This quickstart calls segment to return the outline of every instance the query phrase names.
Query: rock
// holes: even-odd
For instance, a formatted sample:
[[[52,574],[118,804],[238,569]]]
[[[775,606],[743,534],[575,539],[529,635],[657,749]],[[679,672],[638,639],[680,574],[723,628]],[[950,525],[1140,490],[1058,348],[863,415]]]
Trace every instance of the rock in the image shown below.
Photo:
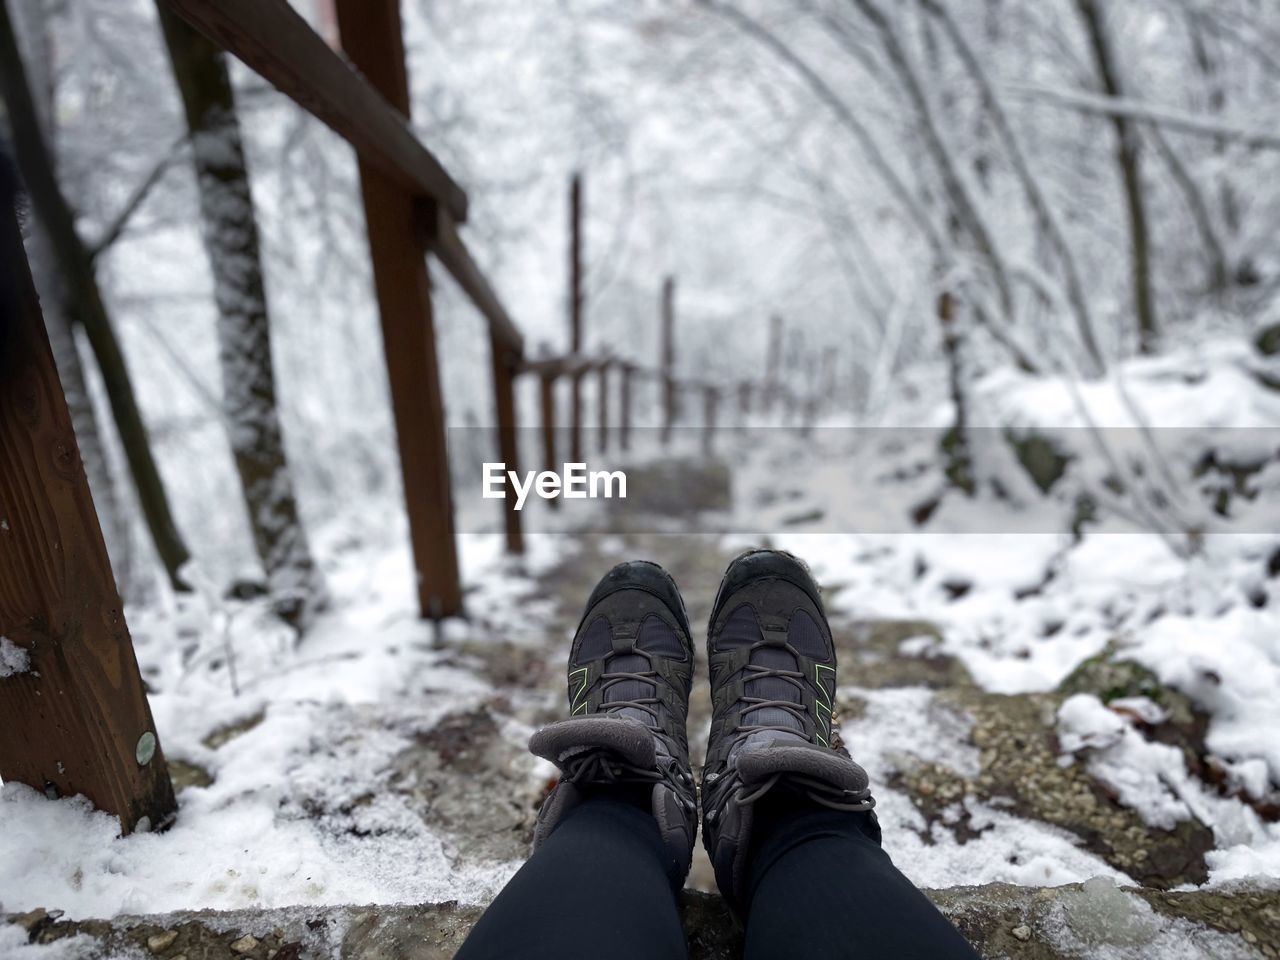
[[[924,891],[983,957],[1025,960],[1060,960],[1099,955],[1175,960],[1272,956],[1267,949],[1280,942],[1280,890],[1241,886],[1179,892],[1116,888],[1109,880],[1044,889],[1001,884]],[[273,960],[299,960],[323,957],[335,960],[446,960],[453,957],[483,910],[448,902],[372,907],[337,906],[225,912],[204,911],[159,917],[119,917],[109,920],[53,920],[46,911],[38,942],[49,943],[79,935],[92,941],[78,956],[135,956],[151,937],[174,929],[179,932],[168,960],[228,960],[228,939],[246,929],[280,929],[284,942]],[[718,896],[686,891],[682,897],[682,915],[692,960],[735,960],[742,955],[741,931]],[[233,954],[266,960],[265,945],[254,939],[249,953]],[[19,922],[26,915],[0,917],[0,922]],[[1025,941],[1014,932],[1023,927],[1031,934]]]
[[[244,719],[218,728],[205,737],[202,742],[207,748],[216,750],[231,740],[253,729],[263,721],[265,714],[264,710],[259,711]]]
[[[1155,929],[1155,914],[1148,904],[1121,891],[1110,878],[1095,877],[1084,882],[1078,890],[1072,891],[1065,899],[1065,915],[1072,932],[1085,943],[1095,945],[1137,945],[1149,940]]]
[[[545,787],[532,776],[533,760],[524,748],[502,734],[500,717],[487,705],[447,715],[429,730],[414,736],[414,743],[396,758],[392,776],[386,789],[412,797],[424,821],[449,836],[459,860],[506,861],[527,856],[537,810]]]
[[[1013,928],[1011,931],[1012,936],[1016,939],[1024,942],[1030,940],[1032,931],[1027,925],[1023,924]]]
[[[1006,429],[1005,438],[1014,451],[1017,458],[1031,479],[1042,492],[1049,493],[1064,474],[1073,457],[1062,452],[1050,436],[1026,429],[1020,433]]]
[[[168,930],[149,936],[146,941],[148,949],[153,953],[160,953],[172,946],[178,936],[178,930]]]
[[[38,908],[27,913],[12,916],[9,922],[18,925],[30,934],[53,919],[44,908]]]
[[[202,766],[175,758],[166,757],[167,764],[175,793],[179,793],[188,787],[208,787],[214,782],[213,776]]]
[[[951,830],[962,844],[987,828],[972,828],[968,797],[1004,806],[1018,815],[1048,823],[1078,835],[1086,847],[1145,886],[1166,889],[1185,883],[1203,883],[1209,876],[1204,856],[1214,845],[1213,830],[1196,820],[1181,821],[1172,831],[1149,826],[1136,811],[1119,805],[1111,789],[1091,776],[1085,764],[1060,765],[1054,718],[1064,698],[1059,694],[999,695],[972,689],[956,689],[937,694],[935,705],[970,721],[969,738],[979,753],[980,769],[976,776],[965,777],[943,763],[901,764],[888,783],[908,793],[930,829],[937,823]]]
[[[341,942],[340,957],[344,960],[446,960],[453,957],[481,912],[478,908],[461,908],[451,902],[428,910],[406,910],[395,908],[365,910],[355,916]]]
[[[973,686],[972,678],[959,660],[941,651],[942,633],[936,625],[927,621],[882,619],[832,623],[833,637],[842,671],[842,682],[871,689],[906,686],[923,686],[933,689]]]
[[[259,945],[260,941],[250,934],[247,934],[229,944],[229,948],[235,953],[242,955],[250,953]]]

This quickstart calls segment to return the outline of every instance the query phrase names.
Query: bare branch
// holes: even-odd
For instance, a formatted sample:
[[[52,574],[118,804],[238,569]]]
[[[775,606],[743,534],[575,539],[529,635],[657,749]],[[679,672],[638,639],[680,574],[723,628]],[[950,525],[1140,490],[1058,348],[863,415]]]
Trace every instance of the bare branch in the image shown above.
[[[1093,323],[1080,273],[1074,255],[1056,216],[1031,169],[1021,144],[1012,127],[981,62],[946,6],[936,0],[922,0],[923,7],[932,15],[940,20],[962,61],[978,88],[988,114],[1003,142],[1013,168],[1022,186],[1042,231],[1056,250],[1065,278],[1068,299],[1075,317],[1081,341],[1092,363],[1099,369],[1105,366],[1094,332]]]
[[[833,113],[859,144],[871,165],[909,215],[910,219],[918,226],[935,252],[941,250],[943,243],[936,226],[894,168],[887,160],[877,143],[849,106],[812,67],[787,44],[757,21],[735,7],[712,0],[698,0],[702,5],[722,16],[742,32],[772,52],[800,75],[813,92]]]
[[[98,239],[90,245],[87,253],[92,263],[118,240],[131,219],[166,173],[184,154],[190,137],[184,132],[174,141],[166,152],[134,190],[110,224],[104,229]]]
[[[1008,93],[1091,115],[1109,117],[1122,117],[1196,135],[1221,138],[1257,148],[1280,149],[1280,133],[1238,126],[1170,107],[1127,98],[1116,98],[1056,89],[1038,85],[1012,84],[1005,87]]]
[[[1001,311],[1006,319],[1011,319],[1014,312],[1012,291],[1002,256],[993,236],[954,161],[924,89],[918,70],[889,17],[871,0],[852,0],[879,32],[886,52],[915,109],[927,146],[938,169],[952,207],[957,217],[964,225],[991,271],[999,297]]]

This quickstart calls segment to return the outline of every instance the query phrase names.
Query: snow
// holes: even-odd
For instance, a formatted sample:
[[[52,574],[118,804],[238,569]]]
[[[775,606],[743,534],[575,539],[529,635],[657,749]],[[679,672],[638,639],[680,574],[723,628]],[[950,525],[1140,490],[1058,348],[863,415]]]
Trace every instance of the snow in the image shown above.
[[[1200,278],[1153,183],[1161,354],[1118,361],[1102,380],[1024,373],[977,355],[970,411],[980,490],[970,499],[940,487],[937,435],[952,422],[936,354],[935,263],[856,152],[788,73],[694,17],[644,4],[548,19],[534,5],[485,0],[482,13],[404,5],[416,126],[473,198],[467,242],[531,344],[564,344],[564,180],[569,169],[587,168],[588,351],[614,344],[629,361],[656,355],[655,278],[680,269],[679,371],[720,383],[760,370],[769,311],[787,317],[784,377],[799,379],[805,353],[828,353],[851,400],[808,437],[755,417],[756,434],[716,440],[732,472],[735,508],[708,536],[731,548],[768,542],[808,559],[841,618],[926,620],[940,631],[901,640],[901,657],[955,657],[984,692],[1051,693],[1089,656],[1134,660],[1207,713],[1206,749],[1226,777],[1220,791],[1190,773],[1180,750],[1149,738],[1166,710],[1150,698],[1068,697],[1054,719],[1064,764],[1080,764],[1157,829],[1196,819],[1213,828],[1208,886],[1280,877],[1280,826],[1258,816],[1280,787],[1280,581],[1266,566],[1280,548],[1280,391],[1258,385],[1280,362],[1259,357],[1240,330],[1280,313],[1260,302],[1255,316],[1198,317]],[[243,258],[229,258],[212,278],[200,249],[192,177],[169,175],[97,265],[182,531],[197,553],[195,598],[174,598],[144,575],[119,576],[164,755],[209,770],[212,785],[187,787],[169,833],[118,838],[118,824],[74,797],[52,801],[20,783],[0,785],[0,911],[46,905],[79,917],[192,908],[489,899],[519,863],[458,861],[447,837],[383,787],[396,756],[448,714],[486,703],[494,689],[456,647],[495,638],[545,648],[559,599],[537,593],[535,576],[573,548],[575,517],[530,514],[525,557],[506,558],[499,533],[468,532],[457,538],[471,620],[419,621],[354,154],[327,129],[234,65],[253,191],[210,198],[226,239],[239,240],[249,211],[257,213],[268,290],[245,288]],[[845,737],[874,780],[888,849],[919,885],[1088,883],[1083,895],[1063,898],[1053,941],[1082,956],[1233,956],[1228,940],[1165,923],[1148,955],[1129,941],[1153,930],[1149,907],[1103,880],[1128,881],[1067,832],[967,796],[963,810],[980,834],[963,843],[888,782],[905,765],[934,762],[969,776],[981,767],[965,726],[926,689],[864,689],[857,664],[842,665],[842,694],[866,703]],[[91,237],[182,126],[149,13],[99,1],[57,26],[59,169],[74,186],[80,223]],[[300,642],[261,602],[224,600],[226,583],[245,571],[259,578],[230,450],[254,447],[254,428],[231,427],[216,393],[219,359],[239,418],[283,435],[306,529],[333,599]],[[1130,273],[1097,173],[1109,138],[1071,139],[1072,124],[1010,116],[1081,270],[1105,352],[1121,356],[1131,322],[1120,300]],[[489,344],[479,317],[444,271],[433,268],[435,329],[450,428],[489,421]],[[1195,153],[1186,141],[1194,178],[1248,198],[1230,253],[1262,276],[1243,298],[1275,301],[1270,240],[1274,151]],[[1052,300],[1060,283],[998,161],[977,210],[1010,268]],[[889,166],[910,172],[919,159],[894,99],[864,98],[821,31],[802,16],[769,19],[863,105]],[[280,423],[251,394],[254,350],[219,352],[215,301],[241,326],[269,305]],[[1065,304],[1039,305],[1019,293],[1017,334],[1048,370],[1060,363],[1048,331],[1070,324]],[[1045,496],[1017,466],[1007,435],[1048,437],[1070,462]],[[985,63],[1002,96],[1014,81],[1061,89],[1060,52],[1028,46],[1026,59]],[[294,483],[277,470],[255,525],[275,533]],[[1232,115],[1256,113],[1275,99],[1264,83],[1231,85]],[[1162,90],[1179,68],[1164,56],[1136,56],[1137,82]],[[492,436],[449,430],[455,479]],[[152,558],[124,556],[129,532],[106,523],[115,571],[148,570]],[[241,159],[237,143],[213,133],[194,145],[210,164]],[[0,636],[0,682],[31,668],[27,651]],[[980,300],[992,292],[961,250],[955,282]],[[522,423],[536,422],[536,377],[517,385]],[[500,515],[487,504],[481,521],[459,513],[458,530],[496,530]],[[15,930],[0,925],[0,956],[28,956]],[[1205,462],[1252,468],[1237,491]],[[1097,502],[1097,518],[1071,531],[1082,493]],[[130,51],[128,69],[101,53],[99,36]],[[963,94],[944,136],[971,125]],[[657,415],[643,385],[634,411],[638,424]],[[540,457],[539,438],[521,429],[525,465]],[[500,734],[518,746],[530,731],[506,718]],[[206,738],[237,724],[245,730],[215,749]],[[546,780],[549,765],[525,757],[531,782]],[[73,940],[40,957],[82,955]],[[1222,516],[1210,507],[1217,492],[1234,494]],[[1078,150],[1076,177],[1055,151]],[[628,541],[620,533],[598,548],[616,554]],[[654,531],[689,533],[684,517]],[[122,497],[94,489],[101,509]],[[286,536],[279,556],[306,549]]]
[[[77,796],[53,801],[19,782],[0,785],[0,911],[56,906],[74,918],[206,908],[227,909],[317,904],[488,901],[518,866],[518,862],[457,863],[448,844],[398,797],[387,795],[359,805],[350,821],[333,813],[385,781],[395,756],[446,713],[479,704],[492,692],[489,683],[468,670],[449,664],[432,627],[415,617],[410,558],[402,542],[348,552],[330,573],[336,601],[296,648],[291,631],[273,623],[261,608],[229,602],[216,608],[206,593],[180,608],[131,610],[132,631],[166,758],[201,764],[215,777],[213,784],[184,790],[178,820],[166,833],[119,836],[118,823]],[[531,590],[528,574],[558,557],[564,538],[543,537],[520,568],[503,558],[500,538],[476,535],[460,537],[460,558],[485,624],[506,624],[514,632],[523,617],[513,602]],[[261,714],[261,721],[215,750],[202,743],[211,732]],[[451,640],[463,639],[473,628],[460,620],[444,627]],[[239,694],[232,693],[227,666],[234,662]],[[528,730],[507,731],[523,745]],[[530,759],[530,778],[545,775]],[[325,552],[333,557],[331,529]]]
[[[13,641],[6,637],[0,636],[0,679],[2,679],[27,672],[30,668],[30,660],[28,652],[23,648],[16,645]]]
[[[2,924],[0,928],[0,955],[9,960],[104,960],[101,943],[96,938],[82,934],[56,941],[51,944],[32,945],[28,943],[28,933],[16,924]],[[144,956],[140,950],[127,949],[111,952],[108,960],[139,960]]]
[[[1077,694],[1067,699],[1058,710],[1058,733],[1062,750],[1067,753],[1074,753],[1087,747],[1097,749],[1109,747],[1117,743],[1123,738],[1126,723],[1118,714],[1109,709],[1095,696],[1088,694]]]
[[[1243,761],[1250,757],[1265,763],[1271,782],[1280,784],[1280,703],[1276,695],[1280,678],[1280,650],[1274,613],[1239,605],[1218,616],[1167,615],[1152,623],[1126,652],[1153,671],[1162,682],[1186,693],[1215,717],[1206,741],[1211,750],[1230,760]]]
[[[335,599],[300,642],[257,601],[223,601],[212,576],[192,568],[202,591],[182,602],[167,596],[127,611],[165,755],[206,768],[215,781],[183,791],[179,820],[167,834],[117,837],[117,824],[76,797],[53,801],[18,783],[0,788],[0,903],[6,911],[53,905],[76,917],[185,909],[441,900],[486,901],[519,865],[513,862],[458,862],[449,840],[381,785],[398,753],[449,712],[474,708],[494,693],[488,681],[448,653],[449,645],[490,636],[544,647],[558,599],[538,593],[535,579],[575,545],[570,518],[530,517],[553,532],[529,534],[524,558],[506,558],[500,533],[463,534],[457,540],[472,619],[433,626],[418,620],[403,520],[388,521],[376,503],[356,506],[315,530],[314,543]],[[1056,717],[1062,764],[1082,764],[1155,829],[1193,818],[1212,827],[1216,847],[1207,856],[1211,887],[1247,878],[1280,876],[1280,825],[1265,823],[1251,806],[1280,783],[1280,592],[1262,571],[1278,539],[1255,524],[1254,500],[1204,534],[1196,551],[1182,551],[1166,531],[1136,531],[1106,510],[1077,537],[1063,531],[1064,503],[1024,491],[1016,509],[992,497],[943,497],[926,526],[918,529],[897,511],[935,490],[928,474],[901,468],[933,453],[936,434],[923,427],[871,435],[823,430],[807,445],[780,430],[735,451],[735,512],[723,522],[740,534],[706,534],[730,549],[761,541],[756,529],[809,561],[840,617],[927,620],[942,636],[909,635],[897,645],[900,656],[957,657],[983,690],[1007,694],[1052,691],[1082,660],[1106,650],[1144,665],[1167,687],[1181,691],[1209,715],[1206,744],[1232,788],[1221,794],[1190,774],[1179,749],[1147,739],[1140,722],[1159,723],[1165,708],[1147,698],[1068,697]],[[845,725],[846,742],[877,784],[878,810],[894,860],[915,883],[931,887],[1003,882],[1054,886],[1099,877],[1128,881],[1071,834],[970,795],[928,826],[908,794],[890,785],[895,770],[930,761],[971,777],[981,766],[965,725],[923,688],[863,689],[857,664],[845,664],[840,695],[864,701],[865,713]],[[1235,351],[1207,344],[1191,381],[1177,373],[1191,358],[1134,361],[1123,373],[1138,404],[1169,422],[1218,424],[1233,411],[1255,425],[1272,410],[1231,374],[1243,362]],[[993,410],[1036,410],[1037,420],[1072,414],[1064,386],[1003,374],[983,383]],[[1221,433],[1196,429],[1168,468],[1179,477]],[[1103,421],[1128,415],[1110,386],[1083,386]],[[1228,410],[1196,392],[1208,380],[1239,401]],[[212,731],[257,720],[216,750],[204,742]],[[807,529],[782,520],[821,507],[825,516]],[[963,815],[976,835],[961,842],[947,824]],[[530,732],[512,720],[502,735],[520,745]],[[599,548],[620,552],[628,541],[620,534],[601,538]],[[0,654],[11,671],[22,652],[6,641]],[[1236,448],[1253,453],[1257,440],[1232,434]],[[531,783],[551,772],[528,760]],[[945,416],[924,411],[917,422],[945,423]],[[1064,919],[1063,937],[1085,937]]]
[[[1247,960],[1257,955],[1236,936],[1196,925],[1182,919],[1162,916],[1140,898],[1119,888],[1107,878],[1099,877],[1085,881],[1081,890],[1064,893],[1057,898],[1052,915],[1037,931],[1066,956],[1085,956],[1102,960],[1146,960],[1150,957],[1176,957],[1180,960]]]
[[[842,686],[839,695],[860,697],[867,702],[865,713],[856,723],[843,723],[843,736],[851,755],[868,771],[877,800],[876,812],[894,862],[915,884],[928,888],[1003,882],[1028,885],[1056,885],[1078,882],[1098,875],[1126,879],[1099,858],[1081,848],[1071,835],[1051,826],[1026,820],[967,796],[964,802],[972,827],[982,834],[962,842],[949,830],[936,825],[929,831],[908,795],[885,786],[893,769],[915,762],[938,762],[965,776],[978,773],[978,751],[965,740],[966,729],[933,704],[933,692],[919,688],[869,690]]]
[[[1083,763],[1154,827],[1194,817],[1213,827],[1218,848],[1208,855],[1211,883],[1280,874],[1280,825],[1264,823],[1243,800],[1263,798],[1280,787],[1280,587],[1264,573],[1268,557],[1280,547],[1273,514],[1279,501],[1269,467],[1252,476],[1253,499],[1236,497],[1228,517],[1210,515],[1193,493],[1195,466],[1212,450],[1231,463],[1265,464],[1275,455],[1280,394],[1258,385],[1247,346],[1233,340],[1209,340],[1192,350],[1126,362],[1110,380],[1078,383],[1003,370],[978,381],[979,423],[1048,430],[1078,457],[1050,496],[1004,502],[989,495],[944,497],[923,530],[905,520],[908,508],[932,492],[910,466],[933,455],[937,435],[924,426],[884,431],[817,431],[817,466],[784,471],[782,459],[798,462],[797,444],[773,460],[756,451],[755,473],[734,480],[742,501],[734,522],[741,530],[769,529],[769,542],[805,557],[832,594],[831,607],[847,616],[929,621],[941,629],[942,641],[904,640],[902,654],[944,654],[958,657],[981,688],[1002,695],[1052,691],[1085,659],[1107,651],[1150,668],[1161,684],[1183,693],[1210,716],[1205,745],[1227,774],[1230,796],[1221,796],[1188,773],[1180,750],[1148,741],[1132,720],[1160,721],[1163,708],[1147,699],[1118,700],[1106,707],[1093,696],[1070,697],[1059,717],[1064,762]],[[1193,550],[1174,516],[1156,517],[1156,528],[1143,530],[1126,515],[1105,509],[1078,537],[1064,531],[1069,491],[1089,490],[1106,471],[1083,426],[1090,422],[1107,428],[1102,438],[1128,455],[1147,449],[1134,424],[1149,423],[1173,484],[1186,492],[1182,512],[1204,526]],[[906,857],[904,869],[918,882],[971,882],[1010,875],[1001,867],[945,869],[935,847]],[[908,724],[899,732],[887,720],[877,731],[915,751],[932,737]],[[882,807],[897,826],[911,826],[912,815],[890,794]],[[824,509],[819,522],[791,533],[783,517]],[[1106,872],[1078,860],[1049,872],[1057,877]],[[760,489],[785,490],[785,508],[757,505]],[[1020,824],[1018,842],[1032,852],[1044,836]],[[910,422],[946,424],[946,412],[912,414]],[[852,736],[874,761],[881,748],[856,732]],[[725,540],[733,548],[759,540],[745,532]]]

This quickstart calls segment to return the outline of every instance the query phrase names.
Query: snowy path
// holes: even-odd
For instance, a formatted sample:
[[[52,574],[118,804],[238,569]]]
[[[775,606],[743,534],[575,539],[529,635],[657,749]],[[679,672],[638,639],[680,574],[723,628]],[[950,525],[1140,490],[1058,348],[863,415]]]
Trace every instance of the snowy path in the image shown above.
[[[200,910],[194,931],[220,930],[210,957],[246,931],[262,941],[242,955],[263,958],[293,937],[317,955],[360,956],[350,945],[384,921],[353,914],[344,904],[467,904],[460,914],[424,907],[387,912],[385,936],[420,940],[424,923],[436,931],[432,956],[447,956],[475,909],[491,897],[525,856],[536,810],[554,771],[523,750],[530,731],[563,711],[563,659],[583,600],[596,579],[618,560],[643,556],[664,564],[683,587],[698,645],[721,572],[734,552],[762,538],[688,533],[534,534],[526,562],[507,561],[496,536],[463,537],[471,619],[437,632],[411,615],[407,556],[351,538],[329,549],[337,605],[296,650],[252,606],[210,601],[201,609],[139,611],[132,622],[160,729],[182,791],[179,823],[165,835],[115,839],[113,823],[71,799],[51,803],[23,786],[6,785],[0,798],[0,907],[5,911],[65,910],[69,919]],[[845,743],[873,777],[887,848],[904,872],[935,895],[991,957],[1015,946],[1027,956],[1258,956],[1280,940],[1280,893],[1224,887],[1233,877],[1271,873],[1277,842],[1274,813],[1213,762],[1211,718],[1201,704],[1108,646],[1085,640],[1019,653],[1008,638],[972,644],[997,595],[1009,596],[1008,561],[967,561],[971,584],[961,591],[950,568],[961,549],[948,538],[794,535],[772,540],[808,558],[826,589],[841,660],[839,699]],[[701,652],[690,721],[695,765],[704,747],[709,707]],[[706,919],[704,956],[720,956],[730,939],[714,901],[693,900]],[[1067,679],[1021,690],[1009,678],[1029,666]],[[998,610],[1007,625],[1035,604],[1073,601],[1031,594]],[[689,887],[710,892],[710,870],[699,847]],[[1047,552],[1044,543],[1004,544],[1016,564]],[[82,928],[35,919],[32,927],[46,939]],[[172,929],[177,920],[160,917],[141,930]],[[1165,897],[1158,890],[1204,885],[1207,889]],[[0,945],[17,944],[13,927],[0,929]],[[1144,887],[1142,901],[1115,884]],[[1260,897],[1255,911],[1229,905]],[[1078,655],[1059,664],[1062,645]]]

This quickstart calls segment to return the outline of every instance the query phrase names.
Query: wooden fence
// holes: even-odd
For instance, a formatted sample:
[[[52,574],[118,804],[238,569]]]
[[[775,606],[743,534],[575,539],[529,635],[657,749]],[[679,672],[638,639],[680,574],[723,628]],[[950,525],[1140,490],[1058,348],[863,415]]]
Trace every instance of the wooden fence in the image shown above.
[[[662,286],[662,359],[656,370],[616,357],[590,357],[583,354],[582,182],[576,177],[571,187],[570,352],[561,356],[527,359],[523,336],[471,255],[458,229],[467,217],[467,195],[409,128],[410,102],[398,0],[335,0],[343,53],[336,52],[283,0],[163,0],[178,14],[339,134],[357,153],[376,295],[379,307],[421,612],[432,619],[462,613],[462,595],[455,544],[448,455],[427,254],[445,268],[488,323],[500,460],[518,470],[516,377],[538,378],[546,467],[560,467],[555,441],[557,380],[571,378],[568,460],[582,460],[582,396],[585,377],[595,374],[600,445],[630,446],[636,385],[645,377],[661,387],[663,436],[669,439],[682,396],[701,395],[706,442],[710,444],[722,399],[735,390],[744,413],[756,395],[765,406],[784,394],[772,365],[762,383],[723,385],[675,378],[675,281],[668,277]],[[0,778],[28,783],[52,796],[80,793],[119,818],[123,832],[164,825],[174,817],[175,801],[29,275],[20,278],[19,327],[0,404],[0,632],[29,658],[29,669],[0,679]],[[506,547],[517,554],[524,548],[519,514],[508,499],[505,516]],[[25,264],[16,222],[0,224],[16,261]],[[608,401],[611,375],[620,382],[616,432]]]

